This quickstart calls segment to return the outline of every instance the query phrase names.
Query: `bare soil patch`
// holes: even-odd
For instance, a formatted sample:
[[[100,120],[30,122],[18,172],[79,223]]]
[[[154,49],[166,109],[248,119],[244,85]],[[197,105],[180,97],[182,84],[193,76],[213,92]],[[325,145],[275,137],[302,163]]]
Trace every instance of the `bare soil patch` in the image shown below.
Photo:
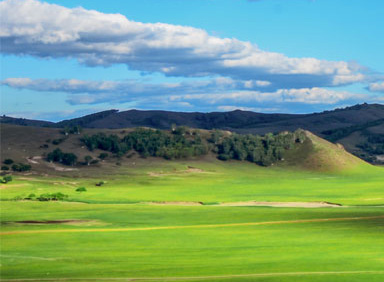
[[[76,171],[79,169],[75,168],[65,168],[57,165],[53,163],[48,163],[48,165],[47,163],[48,167],[52,168],[57,171],[63,172]]]
[[[28,184],[11,184],[7,183],[7,184],[0,185],[0,189],[10,188],[14,188],[23,187],[27,185]]]
[[[156,205],[167,205],[184,206],[198,206],[203,205],[203,202],[196,202],[178,201],[165,201],[161,202],[147,202],[143,204]]]
[[[190,166],[188,166],[186,170],[176,171],[176,170],[172,172],[161,172],[163,171],[157,172],[149,172],[148,175],[151,176],[155,177],[168,176],[179,175],[183,174],[196,173],[211,173],[198,168]]]
[[[244,202],[236,202],[222,203],[218,205],[223,206],[261,206],[282,207],[293,207],[310,208],[331,207],[341,207],[342,205],[334,203],[324,202],[272,202],[252,201],[248,201]]]

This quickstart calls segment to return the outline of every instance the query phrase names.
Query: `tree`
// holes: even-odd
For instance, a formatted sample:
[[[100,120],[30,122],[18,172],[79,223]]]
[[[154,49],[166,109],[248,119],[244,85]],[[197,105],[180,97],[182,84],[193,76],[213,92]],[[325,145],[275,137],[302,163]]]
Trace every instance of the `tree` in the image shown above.
[[[79,192],[85,192],[88,190],[84,187],[79,187],[74,191]]]
[[[108,153],[100,153],[100,154],[98,158],[102,160],[106,159],[108,157]]]
[[[1,166],[1,170],[8,171],[9,169],[9,167],[5,165],[3,166]]]
[[[12,176],[8,175],[7,175],[3,177],[2,182],[3,183],[7,183],[11,181],[12,181]]]
[[[9,165],[13,164],[15,162],[11,159],[5,159],[3,162],[4,164]]]
[[[31,170],[31,165],[20,163],[16,164],[14,164],[12,165],[12,169],[13,171],[22,172]]]
[[[89,167],[89,165],[93,158],[90,156],[88,155],[84,157],[85,162]]]

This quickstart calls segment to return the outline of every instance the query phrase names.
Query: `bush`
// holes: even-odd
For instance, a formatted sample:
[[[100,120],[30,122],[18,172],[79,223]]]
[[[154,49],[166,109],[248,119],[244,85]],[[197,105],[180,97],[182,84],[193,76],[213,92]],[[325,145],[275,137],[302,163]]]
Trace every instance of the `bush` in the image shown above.
[[[1,170],[8,171],[9,169],[9,167],[4,165],[5,166],[1,166]]]
[[[101,154],[97,157],[102,160],[103,160],[107,158],[108,157],[108,153],[99,153]]]
[[[84,157],[84,160],[86,165],[90,165],[90,163],[92,160],[93,159],[92,156],[87,155],[87,156]]]
[[[12,176],[8,175],[7,175],[5,176],[4,176],[1,182],[3,183],[7,183],[11,181],[12,181]]]
[[[25,200],[34,200],[36,197],[37,196],[33,193],[32,193],[28,195],[29,196],[23,199]]]
[[[88,190],[84,187],[79,187],[74,191],[79,192],[85,192]]]
[[[105,181],[101,181],[97,183],[96,182],[95,186],[103,186],[106,182]]]
[[[11,159],[5,159],[3,162],[4,164],[9,165],[13,164],[15,162]]]
[[[54,145],[58,145],[64,141],[65,141],[66,138],[58,138],[60,139],[56,139],[52,140],[52,144]]]
[[[62,150],[58,148],[53,151],[47,154],[47,161],[53,162],[57,162],[62,164],[71,166],[76,164],[77,162],[77,157],[75,154],[71,153],[65,153],[61,151]]]
[[[56,192],[58,193],[51,193],[41,194],[39,197],[35,198],[40,201],[57,201],[64,200],[68,198],[68,195],[63,194],[60,192]]]
[[[18,172],[23,172],[31,170],[31,165],[27,164],[20,163],[12,165],[12,170]]]

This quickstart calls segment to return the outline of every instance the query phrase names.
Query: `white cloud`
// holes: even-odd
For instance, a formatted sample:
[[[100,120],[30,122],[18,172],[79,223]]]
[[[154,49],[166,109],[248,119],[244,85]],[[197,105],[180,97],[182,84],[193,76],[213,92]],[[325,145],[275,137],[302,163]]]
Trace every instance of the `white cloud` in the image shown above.
[[[371,83],[368,88],[368,89],[373,92],[383,92],[384,94],[384,81],[380,82],[374,83]]]
[[[291,103],[316,104],[335,104],[345,100],[354,99],[360,99],[366,96],[361,94],[357,94],[344,91],[336,91],[319,88],[304,88],[302,89],[282,89],[272,92],[246,91],[238,91],[216,94],[201,94],[179,95],[175,95],[168,98],[172,101],[206,101],[204,103],[221,105],[232,104],[249,104],[249,105],[261,103],[274,103],[278,104],[283,103]]]
[[[2,20],[0,35],[3,54],[28,55],[39,57],[71,57],[88,66],[122,64],[126,64],[129,68],[149,72],[159,72],[172,76],[207,76],[218,75],[242,80],[267,81],[276,88],[298,88],[346,84],[367,80],[362,68],[348,62],[319,60],[315,58],[291,58],[279,53],[263,51],[254,44],[231,38],[221,38],[210,35],[204,30],[186,26],[181,26],[162,23],[144,23],[132,21],[120,14],[108,14],[81,8],[68,9],[62,6],[45,3],[34,0],[7,0],[0,3],[0,12]]]
[[[8,78],[1,81],[1,85],[19,89],[26,89],[44,92],[63,92],[69,94],[68,103],[75,104],[122,103],[126,102],[153,101],[153,99],[178,103],[196,101],[209,104],[226,105],[232,103],[240,102],[244,104],[249,103],[273,102],[280,103],[288,103],[292,102],[308,104],[333,104],[350,99],[370,99],[367,95],[352,93],[345,91],[339,91],[316,87],[308,88],[279,89],[274,91],[265,91],[265,86],[269,83],[256,81],[239,81],[228,78],[221,78],[189,82],[152,84],[142,83],[134,80],[118,81],[92,81],[69,79],[56,80],[42,79],[33,80],[29,78]]]

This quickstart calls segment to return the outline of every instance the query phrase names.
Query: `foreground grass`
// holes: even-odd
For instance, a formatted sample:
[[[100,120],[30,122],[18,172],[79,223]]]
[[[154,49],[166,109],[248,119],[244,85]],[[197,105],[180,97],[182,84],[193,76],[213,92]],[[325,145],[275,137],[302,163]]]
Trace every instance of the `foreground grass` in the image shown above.
[[[243,162],[222,162],[218,161],[206,162],[193,161],[185,162],[147,161],[132,167],[121,167],[117,175],[100,175],[100,179],[90,178],[58,178],[46,177],[42,178],[26,177],[20,177],[3,187],[8,187],[1,190],[0,199],[5,200],[10,200],[16,197],[25,197],[32,193],[38,195],[44,193],[61,192],[69,195],[71,201],[78,201],[92,203],[132,203],[154,201],[200,201],[206,203],[245,201],[253,200],[260,201],[326,201],[348,205],[384,205],[383,191],[384,187],[384,168],[365,166],[360,169],[344,173],[323,173],[283,169],[278,167],[272,168],[266,168]],[[75,192],[76,187],[84,186],[88,191],[84,193]],[[104,186],[96,187],[95,183],[101,180],[108,182]],[[188,166],[201,169],[199,172],[188,170]]]
[[[254,207],[164,207],[136,205],[111,205],[56,203],[26,203],[3,202],[3,206],[8,212],[1,217],[4,221],[69,219],[86,219],[97,220],[97,224],[92,226],[46,225],[36,225],[32,226],[8,224],[2,226],[2,232],[13,230],[80,229],[106,229],[106,232],[82,233],[45,233],[1,235],[1,278],[47,278],[146,277],[215,276],[245,275],[263,273],[306,272],[379,271],[384,270],[384,261],[382,257],[384,246],[381,235],[384,231],[384,218],[321,222],[284,223],[273,225],[212,227],[206,228],[201,224],[261,222],[306,219],[363,217],[384,216],[382,208],[306,209],[285,209]],[[160,230],[144,230],[113,232],[107,232],[110,228],[123,227],[175,226],[200,225],[195,228]],[[230,281],[299,281],[296,276],[285,275],[281,277],[246,277],[232,277]],[[371,281],[382,281],[384,275],[351,273],[337,275],[341,280],[332,279],[332,281],[353,281],[354,277],[370,276]],[[303,277],[298,275],[302,281],[320,281],[316,277],[328,274],[308,274]],[[207,278],[206,281],[221,281],[222,279]]]
[[[383,281],[384,218],[384,179],[383,168],[363,167],[355,171],[330,174],[289,170],[277,167],[268,169],[245,163],[235,162],[167,162],[147,161],[131,167],[122,167],[115,175],[102,175],[98,178],[84,178],[25,176],[16,176],[13,181],[1,187],[0,276],[3,282],[15,279],[30,279],[55,281],[62,277],[69,281],[89,281],[97,278],[101,281],[115,281],[108,278],[147,278],[139,281],[154,281],[149,278],[158,278],[162,281],[174,281],[171,277],[196,277],[195,281],[233,281],[294,282],[309,281],[326,282]],[[221,202],[250,201],[328,201],[352,206],[343,208],[314,208],[224,207],[209,204]],[[38,194],[60,192],[69,195],[69,202],[10,201],[17,196],[24,197],[32,193]],[[203,201],[206,205],[200,206],[154,206],[140,203],[152,201]],[[41,221],[68,220],[81,220],[70,224],[20,224],[15,221]],[[74,190],[81,186],[87,187],[87,192],[79,193]],[[105,185],[96,188],[95,183],[101,180],[107,181]]]

